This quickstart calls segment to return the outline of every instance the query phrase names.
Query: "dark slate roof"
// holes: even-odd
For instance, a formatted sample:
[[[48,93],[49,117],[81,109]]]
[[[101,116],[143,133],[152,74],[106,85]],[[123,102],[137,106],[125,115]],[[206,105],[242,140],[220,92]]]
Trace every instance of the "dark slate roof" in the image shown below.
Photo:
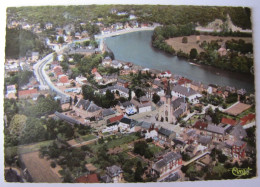
[[[175,138],[171,141],[173,141],[175,145],[179,145],[178,144],[182,146],[185,146],[187,144],[181,140]]]
[[[123,117],[120,121],[122,123],[124,123],[130,125],[132,120],[128,118]]]
[[[105,168],[107,169],[107,175],[108,175],[112,178],[119,175],[121,173],[123,173],[123,171],[119,166],[115,165],[114,165],[110,167]]]
[[[109,116],[115,114],[116,112],[110,108],[109,109],[105,109],[102,111],[103,117]]]
[[[169,137],[173,132],[174,131],[171,131],[162,127],[161,127],[158,132],[159,133],[164,135],[165,136]]]
[[[192,145],[189,145],[186,149],[187,152],[193,152],[195,149],[196,148]]]
[[[143,121],[139,123],[138,122],[138,126],[141,126],[142,128],[149,129],[152,125],[153,124]]]
[[[140,100],[139,98],[140,102],[146,102],[150,101],[149,98],[145,97],[147,96],[142,96],[141,98],[140,96]]]
[[[199,136],[198,144],[199,143],[201,143],[203,145],[208,145],[211,141],[211,137],[209,136]]]
[[[74,124],[82,124],[80,122],[70,117],[56,111],[55,114],[59,119],[66,121],[69,123]]]
[[[120,104],[125,108],[129,106],[130,106],[134,105],[129,101],[126,101],[123,103]]]
[[[183,114],[183,109],[180,108],[173,113],[173,114],[176,118]]]
[[[239,124],[235,126],[234,126],[232,130],[231,129],[230,134],[237,138],[238,139],[244,139],[242,138],[247,137],[247,134],[244,128]]]
[[[172,107],[175,109],[179,107],[180,107],[181,103],[185,102],[184,99],[185,98],[180,97],[182,98],[178,98],[171,102]]]
[[[110,176],[106,175],[104,175],[100,177],[102,182],[107,183],[112,183],[113,182]]]
[[[190,97],[189,96],[197,94],[197,92],[190,88],[187,88],[180,85],[176,85],[172,90],[175,92],[179,93],[186,96],[186,97]]]
[[[94,112],[100,110],[101,108],[96,105],[91,101],[91,102],[87,100],[82,99],[81,98],[75,106],[78,108],[82,108],[81,107],[88,112]]]
[[[153,169],[157,171],[160,171],[161,168],[165,166],[170,162],[174,160],[177,160],[183,157],[178,153],[170,152],[171,153],[168,153],[163,157],[164,158],[160,160],[153,165]]]
[[[241,147],[241,146],[245,144],[245,142],[240,140],[238,140],[234,142],[234,145],[237,146]]]
[[[124,84],[129,82],[129,81],[122,79],[120,79],[119,77],[118,82]]]
[[[207,131],[220,134],[224,134],[225,132],[225,128],[218,126],[210,124],[207,126]]]

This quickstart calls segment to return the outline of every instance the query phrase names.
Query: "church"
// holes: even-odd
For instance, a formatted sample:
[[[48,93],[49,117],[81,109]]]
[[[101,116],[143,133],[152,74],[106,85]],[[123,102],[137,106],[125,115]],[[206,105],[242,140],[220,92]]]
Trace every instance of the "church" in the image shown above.
[[[172,123],[172,124],[176,122],[178,118],[184,115],[188,112],[188,107],[185,97],[180,97],[174,100],[172,100],[172,96],[169,82],[168,83],[165,95],[165,102],[160,102],[159,107],[159,112],[156,118],[157,121]]]

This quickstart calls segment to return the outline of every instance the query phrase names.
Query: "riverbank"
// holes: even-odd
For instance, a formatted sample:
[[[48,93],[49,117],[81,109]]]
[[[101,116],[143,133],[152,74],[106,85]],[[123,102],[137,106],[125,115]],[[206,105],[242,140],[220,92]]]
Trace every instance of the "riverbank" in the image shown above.
[[[110,50],[114,53],[115,59],[125,62],[130,62],[143,68],[149,68],[150,70],[154,70],[159,73],[163,71],[170,70],[172,74],[181,76],[197,82],[202,82],[205,84],[215,84],[221,86],[229,86],[234,87],[238,89],[245,88],[249,92],[254,93],[254,80],[253,76],[243,76],[239,73],[223,70],[212,66],[202,65],[197,65],[191,64],[185,60],[176,56],[170,55],[152,47],[151,42],[152,31],[145,31],[141,32],[130,33],[116,37],[112,37],[106,38],[105,43]]]

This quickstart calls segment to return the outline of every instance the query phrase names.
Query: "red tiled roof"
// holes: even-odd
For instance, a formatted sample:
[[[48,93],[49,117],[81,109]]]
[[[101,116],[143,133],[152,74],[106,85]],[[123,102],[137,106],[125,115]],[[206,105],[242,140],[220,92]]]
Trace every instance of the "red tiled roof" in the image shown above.
[[[241,123],[241,125],[244,125],[249,122],[253,120],[254,118],[255,120],[255,114],[251,113],[249,114],[248,115],[243,117],[243,118],[240,119]]]
[[[33,94],[38,93],[37,89],[33,89],[29,90],[24,90],[18,91],[18,96],[25,96]]]
[[[108,119],[108,123],[113,123],[117,121],[120,121],[123,117],[123,115],[119,115],[121,116],[116,116]]]
[[[203,129],[207,128],[208,124],[204,122],[200,121],[197,121],[194,125],[193,127],[197,129]]]
[[[236,120],[235,120],[228,118],[222,118],[221,123],[225,124],[236,125]]]
[[[89,174],[91,175],[83,176],[82,176],[76,179],[76,182],[79,183],[99,183],[98,176],[97,178],[97,174]]]
[[[97,72],[97,68],[93,68],[91,72],[93,74]]]
[[[186,78],[183,78],[182,76],[182,78],[178,80],[178,84],[181,85],[185,84],[186,83],[191,83],[192,81]]]
[[[62,83],[67,83],[69,80],[67,76],[63,76],[61,77],[60,77],[59,81]]]

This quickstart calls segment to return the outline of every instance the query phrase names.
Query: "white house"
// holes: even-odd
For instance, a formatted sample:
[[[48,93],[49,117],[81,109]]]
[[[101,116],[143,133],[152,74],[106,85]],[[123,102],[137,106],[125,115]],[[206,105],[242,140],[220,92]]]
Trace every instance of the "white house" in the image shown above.
[[[187,88],[180,85],[176,85],[175,88],[174,86],[171,92],[172,96],[177,97],[181,97],[188,98],[189,102],[192,102],[194,104],[199,103],[198,97],[199,98],[203,96],[189,87]]]
[[[168,71],[162,72],[160,75],[160,77],[164,77],[169,78],[173,75],[171,73],[168,69]]]
[[[87,78],[82,76],[78,76],[80,77],[76,77],[76,81],[77,83],[82,85],[87,83]]]

